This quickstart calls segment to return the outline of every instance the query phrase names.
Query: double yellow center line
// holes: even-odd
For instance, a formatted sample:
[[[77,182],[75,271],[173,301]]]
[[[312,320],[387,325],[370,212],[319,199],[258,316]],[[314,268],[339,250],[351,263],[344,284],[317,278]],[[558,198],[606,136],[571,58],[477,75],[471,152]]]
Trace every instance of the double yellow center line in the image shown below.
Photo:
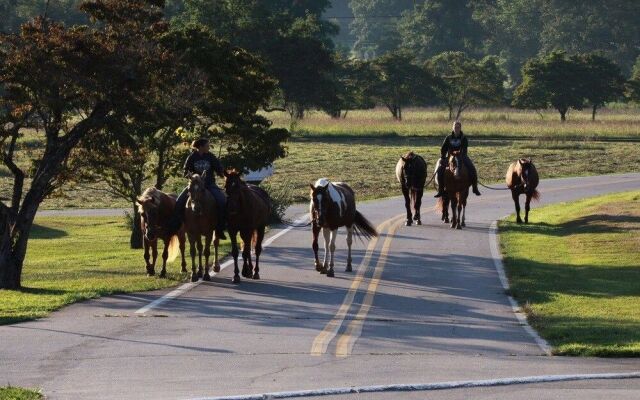
[[[367,288],[365,297],[355,318],[349,324],[346,330],[338,339],[336,351],[336,356],[345,357],[349,355],[355,343],[362,331],[363,324],[370,309],[385,265],[393,237],[403,222],[405,216],[401,214],[385,221],[376,228],[380,233],[391,225],[385,239],[372,277]],[[368,246],[363,260],[341,306],[332,320],[328,322],[324,328],[315,339],[311,348],[310,354],[318,356],[326,353],[329,345],[339,331],[361,285],[378,242],[378,237],[371,240]]]

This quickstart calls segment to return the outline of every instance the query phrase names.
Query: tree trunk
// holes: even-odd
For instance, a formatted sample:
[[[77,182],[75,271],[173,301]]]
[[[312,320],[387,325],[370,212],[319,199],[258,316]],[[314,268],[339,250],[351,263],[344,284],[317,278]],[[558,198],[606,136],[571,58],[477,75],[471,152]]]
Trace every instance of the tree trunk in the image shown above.
[[[26,254],[28,240],[35,216],[39,203],[32,198],[35,196],[27,196],[22,205],[22,209],[15,222],[15,226],[11,230],[11,223],[4,223],[2,229],[2,237],[0,240],[0,289],[21,289],[21,276],[23,264]]]
[[[594,104],[592,107],[592,121],[595,121],[595,119],[597,108],[598,106]]]
[[[345,111],[342,117],[344,119],[346,119],[347,115],[349,110],[345,110]]]
[[[398,120],[398,109],[397,105],[393,104],[394,105],[387,105],[388,110],[390,111],[392,115],[394,120]]]
[[[448,106],[449,114],[448,120],[451,121],[453,116],[453,106],[450,105]]]
[[[566,120],[566,115],[567,109],[561,109],[557,110],[559,111],[561,118],[561,122],[565,122]]]
[[[402,120],[402,109],[400,105],[398,107],[398,116],[397,120],[400,121]]]
[[[137,205],[135,203],[133,206],[132,223],[132,227],[130,239],[130,245],[131,249],[143,249],[143,241],[141,225],[141,217],[138,211]]]

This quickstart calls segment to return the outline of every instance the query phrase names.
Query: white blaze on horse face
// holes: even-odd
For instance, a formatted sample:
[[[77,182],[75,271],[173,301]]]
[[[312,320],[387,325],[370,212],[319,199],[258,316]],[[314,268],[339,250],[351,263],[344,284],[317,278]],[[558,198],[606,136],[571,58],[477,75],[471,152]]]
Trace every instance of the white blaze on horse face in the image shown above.
[[[315,182],[314,187],[318,188],[319,187],[325,187],[331,182],[327,179],[329,178],[320,178]]]

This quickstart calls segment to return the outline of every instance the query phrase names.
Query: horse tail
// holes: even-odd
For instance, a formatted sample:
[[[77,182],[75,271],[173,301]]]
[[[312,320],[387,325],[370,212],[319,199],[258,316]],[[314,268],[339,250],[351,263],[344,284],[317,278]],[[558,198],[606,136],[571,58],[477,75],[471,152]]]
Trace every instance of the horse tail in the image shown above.
[[[541,196],[540,192],[536,189],[534,189],[531,195],[531,198],[536,201],[539,201]]]
[[[171,235],[168,246],[168,256],[167,260],[168,262],[172,262],[176,259],[180,252],[179,239],[177,234],[172,236]]]
[[[354,232],[359,238],[363,237],[367,239],[370,239],[378,236],[378,232],[371,222],[366,219],[360,212],[356,211],[355,213],[354,226]]]

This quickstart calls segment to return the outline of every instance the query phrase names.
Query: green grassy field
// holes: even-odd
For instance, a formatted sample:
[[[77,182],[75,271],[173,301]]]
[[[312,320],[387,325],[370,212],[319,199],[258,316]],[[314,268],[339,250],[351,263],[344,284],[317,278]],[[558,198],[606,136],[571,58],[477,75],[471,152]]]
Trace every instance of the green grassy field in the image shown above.
[[[332,119],[322,112],[312,112],[294,126],[292,139],[287,144],[290,156],[275,163],[276,173],[269,182],[276,187],[292,186],[296,201],[306,201],[308,183],[324,176],[351,183],[360,199],[380,198],[399,194],[394,175],[394,166],[400,155],[409,150],[414,150],[425,156],[431,168],[436,159],[441,141],[452,125],[445,111],[436,109],[407,109],[403,121],[393,121],[389,113],[383,109],[350,112],[346,119]],[[532,156],[544,178],[640,171],[636,156],[640,145],[640,109],[631,107],[601,109],[595,122],[590,121],[590,111],[572,111],[563,125],[554,111],[537,112],[508,109],[482,109],[465,112],[462,117],[464,131],[469,135],[471,142],[470,154],[478,166],[482,180],[488,183],[500,182],[509,163],[517,157]],[[128,203],[98,190],[68,186],[41,205],[46,209],[58,208],[131,207]],[[20,141],[19,164],[27,167],[29,154],[40,151],[38,137],[34,132],[28,132]],[[0,193],[9,193],[10,177],[8,171],[0,166]],[[269,113],[276,126],[290,127],[290,119],[285,113]],[[183,180],[173,178],[166,185],[167,191],[178,191],[184,184]]]
[[[32,390],[7,386],[9,387],[0,387],[0,400],[38,400],[43,398],[43,396],[40,392]]]
[[[500,240],[506,268],[510,281],[512,294],[527,312],[529,321],[552,346],[555,354],[589,356],[640,356],[640,266],[637,258],[640,247],[640,191],[598,197],[569,204],[555,205],[533,210],[534,220],[539,222],[528,225],[516,225],[513,217],[500,223]]]
[[[50,312],[74,302],[106,295],[157,289],[173,286],[191,277],[180,273],[179,258],[167,266],[168,278],[147,277],[141,250],[129,250],[129,232],[125,227],[123,218],[107,218],[55,217],[57,218],[38,218],[31,238],[23,273],[23,291],[0,291],[0,324],[6,324],[45,316]],[[227,254],[230,248],[226,242],[221,246],[221,254]],[[190,272],[190,259],[187,254],[187,267]],[[161,269],[156,265],[156,273]]]

